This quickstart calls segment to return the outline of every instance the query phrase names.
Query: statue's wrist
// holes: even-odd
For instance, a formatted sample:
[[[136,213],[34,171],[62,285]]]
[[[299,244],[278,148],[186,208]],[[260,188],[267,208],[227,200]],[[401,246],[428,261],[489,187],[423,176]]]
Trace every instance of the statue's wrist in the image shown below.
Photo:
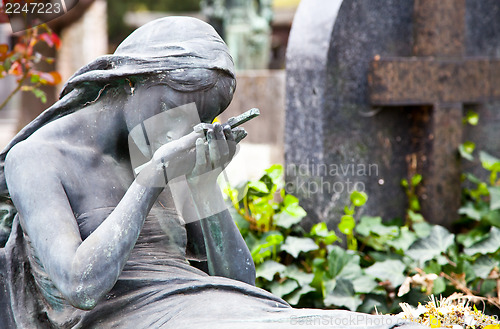
[[[165,169],[163,165],[159,163],[154,163],[156,162],[152,160],[147,163],[139,168],[140,170],[136,177],[136,181],[140,184],[147,187],[163,187],[167,184],[165,172]]]

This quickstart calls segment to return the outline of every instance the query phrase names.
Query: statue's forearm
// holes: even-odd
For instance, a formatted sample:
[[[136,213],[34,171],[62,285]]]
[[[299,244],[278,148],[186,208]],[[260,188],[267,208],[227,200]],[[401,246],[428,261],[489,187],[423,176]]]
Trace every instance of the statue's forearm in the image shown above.
[[[130,253],[134,247],[148,213],[153,203],[162,189],[142,186],[134,182],[118,205],[109,216],[88,238],[83,241],[77,250],[71,266],[73,277],[78,278],[67,291],[67,297],[80,308],[91,309],[99,299],[113,287],[120,274],[123,267],[127,261]],[[77,289],[76,285],[86,287],[83,289]],[[94,278],[98,280],[97,285]],[[90,304],[85,305],[86,301]]]
[[[201,220],[201,225],[203,232],[207,256],[209,272],[212,275],[222,276],[241,281],[253,285],[255,284],[255,267],[250,253],[244,241],[236,227],[228,211],[227,210],[222,212]]]
[[[150,208],[163,188],[156,187],[150,182],[149,186],[142,185],[134,181],[113,211],[92,234],[87,237],[77,248],[69,268],[61,267],[55,269],[50,266],[52,278],[65,297],[76,307],[84,309],[92,309],[96,304],[114,285],[120,274],[123,267],[127,261],[130,253],[134,247]],[[45,264],[50,264],[50,259],[45,259]],[[154,179],[152,174],[149,180]],[[149,179],[145,178],[143,182]]]
[[[203,234],[208,263],[209,273],[212,275],[222,276],[255,285],[255,267],[249,250],[227,209],[213,214],[213,209],[219,209],[224,203],[221,193],[215,185],[213,192],[196,193],[193,197],[195,204],[201,219],[200,222]]]

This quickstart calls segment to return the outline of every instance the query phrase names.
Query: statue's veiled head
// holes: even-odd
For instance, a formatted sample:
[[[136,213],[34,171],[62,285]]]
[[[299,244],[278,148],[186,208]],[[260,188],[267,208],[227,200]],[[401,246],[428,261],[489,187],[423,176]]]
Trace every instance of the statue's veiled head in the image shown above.
[[[234,65],[226,45],[210,25],[195,18],[183,17],[168,17],[153,21],[139,28],[123,41],[113,55],[101,56],[76,72],[68,81],[60,95],[60,100],[45,111],[18,133],[0,154],[0,195],[8,196],[3,169],[6,154],[17,143],[27,138],[44,125],[59,118],[81,110],[105,97],[112,100],[116,95],[116,101],[125,96],[129,105],[138,105],[132,107],[135,111],[129,111],[129,129],[160,112],[188,104],[195,104],[200,122],[210,122],[230,104],[235,88]]]
[[[68,82],[62,93],[62,97],[77,88],[90,84],[102,87],[111,84],[117,85],[121,84],[128,85],[132,91],[142,87],[148,88],[155,85],[167,86],[174,92],[161,97],[168,103],[166,107],[171,108],[195,102],[198,109],[201,121],[210,121],[227,107],[231,99],[235,88],[234,65],[226,45],[210,25],[195,18],[183,17],[168,17],[153,21],[139,28],[122,42],[113,55],[101,57],[78,71]],[[138,101],[152,100],[157,95],[149,95],[148,99]],[[143,113],[147,118],[151,114]]]

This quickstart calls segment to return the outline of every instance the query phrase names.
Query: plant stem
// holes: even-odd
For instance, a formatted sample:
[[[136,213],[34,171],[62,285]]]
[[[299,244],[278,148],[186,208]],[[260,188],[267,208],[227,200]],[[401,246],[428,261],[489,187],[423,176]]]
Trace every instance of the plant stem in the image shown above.
[[[0,105],[0,110],[2,110],[8,103],[12,98],[22,87],[27,76],[27,72],[25,72],[23,76],[19,81],[17,86],[8,96]]]

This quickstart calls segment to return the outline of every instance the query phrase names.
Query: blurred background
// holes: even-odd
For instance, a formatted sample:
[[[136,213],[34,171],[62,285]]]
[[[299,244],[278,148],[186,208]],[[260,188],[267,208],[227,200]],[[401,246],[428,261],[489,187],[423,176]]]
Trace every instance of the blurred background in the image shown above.
[[[55,71],[61,75],[61,82],[54,86],[47,85],[40,87],[47,96],[45,102],[31,92],[18,92],[0,112],[0,148],[4,147],[15,133],[55,101],[64,83],[75,71],[99,56],[113,52],[120,42],[139,26],[160,17],[181,15],[195,17],[210,23],[225,40],[234,59],[237,70],[237,90],[230,106],[220,118],[222,122],[255,106],[261,110],[261,116],[244,125],[250,135],[241,144],[239,154],[228,169],[230,180],[237,181],[258,177],[271,163],[284,163],[284,141],[285,73],[284,69],[287,42],[294,15],[300,0],[135,0],[80,0],[76,7],[63,16],[50,22],[49,27],[61,38],[61,46],[57,49],[42,43],[36,44],[36,51],[56,59],[53,63],[38,63],[36,68],[42,71]],[[5,20],[0,26],[0,44],[9,44],[12,48],[19,40],[21,33],[13,34],[9,23]],[[0,78],[0,101],[5,100],[17,85],[15,77]]]

